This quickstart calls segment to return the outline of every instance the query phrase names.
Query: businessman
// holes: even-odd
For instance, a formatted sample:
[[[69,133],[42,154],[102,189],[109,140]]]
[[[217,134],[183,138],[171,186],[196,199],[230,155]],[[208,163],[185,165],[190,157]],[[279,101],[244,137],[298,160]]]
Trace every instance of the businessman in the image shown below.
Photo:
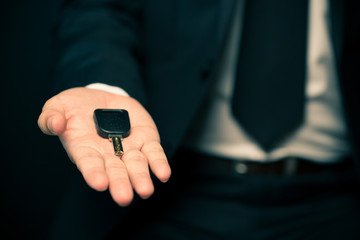
[[[127,208],[107,208],[106,197],[83,189],[76,180],[55,228],[54,238],[84,238],[91,239],[128,237],[132,239],[321,239],[355,239],[359,238],[360,210],[358,157],[360,148],[358,78],[360,27],[358,14],[359,4],[354,1],[327,0],[295,1],[170,1],[72,0],[65,3],[56,33],[56,64],[54,72],[54,86],[60,93],[46,102],[38,122],[40,128],[46,134],[59,136],[61,143],[89,186],[99,192],[108,189],[114,202]],[[132,133],[123,140],[124,154],[120,157],[116,156],[109,141],[98,136],[93,119],[93,111],[98,108],[125,109],[129,112]],[[165,184],[154,194],[156,178]],[[142,198],[149,200],[139,202],[133,191]]]

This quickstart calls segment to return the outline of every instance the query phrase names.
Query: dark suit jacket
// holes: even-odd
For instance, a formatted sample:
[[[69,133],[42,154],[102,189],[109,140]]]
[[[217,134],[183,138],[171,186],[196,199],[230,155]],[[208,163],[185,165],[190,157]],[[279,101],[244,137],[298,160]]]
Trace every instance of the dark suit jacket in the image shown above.
[[[56,34],[56,46],[55,87],[59,90],[99,82],[122,87],[132,96],[144,104],[153,117],[159,129],[163,147],[170,158],[177,149],[213,78],[228,30],[235,1],[203,0],[188,1],[180,0],[149,0],[145,1],[101,0],[75,0],[66,2]],[[360,142],[359,91],[359,78],[355,71],[359,65],[360,20],[355,10],[360,9],[358,1],[331,0],[332,17],[331,38],[334,45],[340,82],[345,104],[346,115],[355,155],[358,156]],[[67,235],[80,239],[96,239],[112,227],[116,220],[132,208],[122,209],[114,205],[107,195],[96,193],[82,185],[69,198],[60,219],[68,223],[56,229],[57,236],[62,239]],[[107,197],[107,204],[100,203]]]

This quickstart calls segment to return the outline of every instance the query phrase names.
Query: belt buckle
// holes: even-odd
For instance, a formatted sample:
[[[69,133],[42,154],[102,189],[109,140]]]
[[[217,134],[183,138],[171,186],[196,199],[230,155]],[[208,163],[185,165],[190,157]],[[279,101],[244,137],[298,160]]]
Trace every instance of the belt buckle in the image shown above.
[[[299,159],[298,159],[294,157],[288,157],[280,161],[283,161],[283,175],[288,176],[293,176],[297,174],[298,170],[299,163]]]
[[[235,162],[234,168],[235,172],[242,175],[247,174],[249,169],[248,168],[247,164],[245,163],[247,162],[237,162],[236,164]]]

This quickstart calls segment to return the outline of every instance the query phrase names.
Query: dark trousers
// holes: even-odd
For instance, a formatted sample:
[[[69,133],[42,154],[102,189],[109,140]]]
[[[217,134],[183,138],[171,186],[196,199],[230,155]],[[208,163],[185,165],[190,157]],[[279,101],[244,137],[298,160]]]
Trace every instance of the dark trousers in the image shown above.
[[[125,223],[121,223],[114,231],[111,236],[117,238],[124,234],[125,229],[129,230],[129,239],[166,239],[170,240],[229,239],[302,239],[360,239],[360,186],[355,180],[355,174],[351,167],[340,171],[326,170],[308,174],[290,176],[270,175],[244,175],[231,171],[227,171],[211,164],[206,164],[206,157],[182,151],[178,153],[173,162],[173,176],[169,182],[158,187],[154,196],[143,202],[136,213],[132,213]]]

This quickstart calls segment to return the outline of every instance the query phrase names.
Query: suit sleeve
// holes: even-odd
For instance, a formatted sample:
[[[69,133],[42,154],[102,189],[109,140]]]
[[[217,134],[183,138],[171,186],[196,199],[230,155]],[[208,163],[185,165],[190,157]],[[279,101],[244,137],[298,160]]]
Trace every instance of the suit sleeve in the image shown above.
[[[120,87],[126,90],[130,95],[141,101],[145,99],[145,94],[143,90],[142,73],[142,23],[143,1],[137,0],[67,0],[63,6],[59,21],[54,33],[54,46],[55,50],[54,73],[54,86],[56,90],[63,90],[68,88],[87,85],[92,83],[99,82]]]

